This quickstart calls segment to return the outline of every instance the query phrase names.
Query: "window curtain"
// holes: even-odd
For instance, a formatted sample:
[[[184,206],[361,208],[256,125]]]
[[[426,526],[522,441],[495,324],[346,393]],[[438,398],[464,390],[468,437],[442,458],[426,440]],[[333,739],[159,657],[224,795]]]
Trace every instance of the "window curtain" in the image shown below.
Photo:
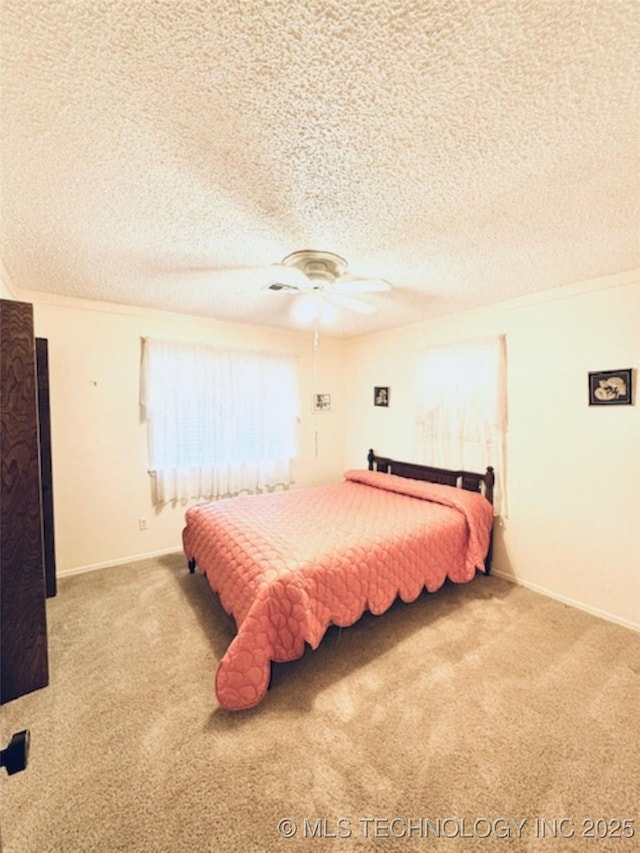
[[[146,338],[142,341],[141,402],[148,428],[149,466],[156,479],[156,499],[158,503],[193,498],[213,499],[248,492],[258,492],[292,484],[292,467],[296,452],[299,409],[297,360],[292,357],[219,348]]]
[[[506,344],[504,336],[495,336],[448,346],[435,347],[424,352],[419,360],[419,384],[418,441],[423,463],[435,466],[483,472],[489,464],[494,467],[496,478],[494,505],[496,514],[507,514],[506,475],[507,402],[506,381]]]

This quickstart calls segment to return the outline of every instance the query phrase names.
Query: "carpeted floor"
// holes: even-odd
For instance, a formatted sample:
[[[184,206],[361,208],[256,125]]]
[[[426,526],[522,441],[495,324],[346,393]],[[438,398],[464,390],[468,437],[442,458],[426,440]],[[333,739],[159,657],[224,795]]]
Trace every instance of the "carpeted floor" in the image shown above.
[[[235,630],[201,575],[189,576],[181,554],[60,579],[58,596],[48,602],[51,686],[0,707],[0,737],[4,746],[14,731],[30,728],[32,744],[29,766],[24,773],[0,778],[0,814],[4,853],[259,851],[399,849],[458,851],[634,851],[640,837],[640,635],[492,576],[463,586],[450,585],[409,605],[398,603],[383,617],[366,616],[348,630],[330,629],[319,649],[292,663],[274,666],[272,689],[258,708],[235,714],[219,709],[212,689],[216,666]]]

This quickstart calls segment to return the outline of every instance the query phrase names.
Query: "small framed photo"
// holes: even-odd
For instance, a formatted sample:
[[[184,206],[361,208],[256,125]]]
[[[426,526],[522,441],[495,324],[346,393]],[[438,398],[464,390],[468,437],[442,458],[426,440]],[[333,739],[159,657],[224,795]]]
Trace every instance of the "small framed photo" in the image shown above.
[[[389,394],[390,390],[388,386],[374,386],[374,405],[376,406],[389,407]]]
[[[313,394],[313,403],[312,407],[314,412],[329,412],[331,409],[331,394],[326,393]]]
[[[589,405],[627,405],[632,403],[632,368],[618,370],[593,372],[589,372]]]

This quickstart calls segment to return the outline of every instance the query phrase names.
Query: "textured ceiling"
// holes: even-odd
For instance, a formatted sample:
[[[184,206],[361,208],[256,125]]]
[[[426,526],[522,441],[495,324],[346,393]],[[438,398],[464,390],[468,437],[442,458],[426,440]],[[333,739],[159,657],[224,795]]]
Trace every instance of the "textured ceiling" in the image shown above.
[[[0,256],[10,284],[26,289],[280,326],[292,325],[290,309],[297,297],[261,292],[271,278],[264,268],[296,250],[310,248],[339,252],[355,275],[383,277],[394,283],[393,291],[365,297],[380,310],[368,317],[341,309],[326,331],[354,335],[640,266],[640,2],[634,0],[250,0],[6,0],[2,3],[1,208]]]

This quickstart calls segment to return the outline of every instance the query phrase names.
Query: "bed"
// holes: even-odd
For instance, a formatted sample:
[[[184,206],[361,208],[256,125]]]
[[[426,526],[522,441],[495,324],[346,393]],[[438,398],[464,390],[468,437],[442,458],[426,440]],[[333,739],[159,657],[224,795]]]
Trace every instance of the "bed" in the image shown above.
[[[270,683],[271,663],[293,661],[303,655],[306,645],[316,649],[330,625],[346,627],[356,622],[366,610],[380,616],[399,597],[407,603],[415,600],[425,589],[433,593],[448,580],[461,584],[490,571],[494,474],[490,467],[484,474],[418,465],[378,456],[370,449],[367,468],[346,470],[343,482],[267,494],[241,496],[196,505],[186,511],[183,544],[190,571],[202,571],[226,612],[233,616],[238,630],[218,667],[215,685],[220,706],[236,712],[255,706],[264,698]]]

